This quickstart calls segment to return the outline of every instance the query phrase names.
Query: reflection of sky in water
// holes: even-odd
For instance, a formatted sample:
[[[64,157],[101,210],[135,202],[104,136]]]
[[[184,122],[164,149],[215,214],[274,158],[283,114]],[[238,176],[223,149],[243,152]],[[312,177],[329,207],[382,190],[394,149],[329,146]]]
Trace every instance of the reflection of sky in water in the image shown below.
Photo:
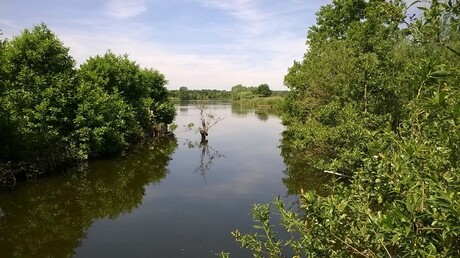
[[[230,232],[238,228],[244,232],[252,230],[252,219],[249,212],[253,204],[271,202],[274,196],[285,196],[286,190],[281,180],[285,166],[280,155],[279,138],[283,128],[277,116],[271,116],[265,121],[258,120],[253,110],[248,111],[245,115],[233,113],[230,105],[212,106],[212,113],[225,119],[209,130],[208,145],[224,156],[215,158],[211,166],[204,176],[194,172],[200,164],[201,147],[188,148],[186,139],[199,142],[200,136],[193,131],[185,133],[178,133],[178,146],[168,166],[169,174],[158,184],[146,186],[146,194],[140,207],[129,214],[124,215],[114,220],[102,220],[95,223],[88,233],[88,237],[77,251],[77,257],[97,256],[124,257],[129,256],[144,257],[213,257],[222,250],[230,251],[234,257],[249,257],[250,255],[235,242]],[[179,128],[190,123],[199,124],[199,113],[193,105],[179,107],[176,123]]]

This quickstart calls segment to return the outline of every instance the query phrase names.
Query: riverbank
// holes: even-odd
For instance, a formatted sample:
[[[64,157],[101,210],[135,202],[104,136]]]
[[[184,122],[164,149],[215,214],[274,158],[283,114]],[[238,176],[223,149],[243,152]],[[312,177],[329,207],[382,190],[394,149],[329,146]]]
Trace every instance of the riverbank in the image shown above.
[[[229,99],[222,99],[216,100],[212,99],[196,100],[182,100],[178,98],[172,98],[169,100],[176,102],[188,102],[192,101],[197,102],[203,101],[208,102],[214,102],[216,101],[221,102],[238,103],[245,106],[250,107],[264,108],[271,109],[278,109],[284,98],[285,97],[279,96],[272,96],[270,97],[256,97],[248,99],[233,100]]]
[[[261,108],[274,109],[278,109],[283,99],[283,97],[279,96],[275,96],[271,97],[258,97],[250,99],[243,99],[235,101],[233,102],[236,102],[249,106]]]

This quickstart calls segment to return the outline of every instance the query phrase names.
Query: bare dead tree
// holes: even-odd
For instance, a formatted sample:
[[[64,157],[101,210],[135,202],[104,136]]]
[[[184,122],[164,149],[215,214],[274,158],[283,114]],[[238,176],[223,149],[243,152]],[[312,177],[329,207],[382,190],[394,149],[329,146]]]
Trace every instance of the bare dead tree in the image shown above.
[[[200,113],[201,127],[200,125],[199,130],[201,137],[201,143],[205,143],[207,141],[206,138],[208,135],[209,129],[211,128],[224,119],[224,118],[216,116],[216,115],[211,112],[205,104],[201,104],[197,105],[198,110],[199,108]]]

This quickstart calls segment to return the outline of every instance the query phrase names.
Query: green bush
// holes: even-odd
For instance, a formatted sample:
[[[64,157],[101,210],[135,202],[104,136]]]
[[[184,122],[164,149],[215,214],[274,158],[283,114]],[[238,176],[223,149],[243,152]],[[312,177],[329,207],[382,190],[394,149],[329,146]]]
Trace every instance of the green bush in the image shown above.
[[[41,168],[48,169],[53,169],[57,163],[56,159],[65,160],[71,158],[70,137],[72,130],[72,122],[74,115],[75,76],[74,59],[68,54],[68,50],[45,25],[41,24],[31,30],[25,29],[21,35],[14,37],[11,41],[7,41],[4,48],[2,68],[3,72],[3,90],[1,96],[5,122],[2,127],[8,137],[5,148],[9,148],[9,153],[4,158],[16,159],[39,163]]]
[[[166,125],[172,122],[175,116],[174,106],[168,101],[168,93],[165,87],[166,81],[164,75],[153,69],[143,69],[125,56],[117,56],[108,51],[104,56],[91,57],[77,70],[68,49],[44,23],[29,29],[25,29],[20,36],[0,42],[0,74],[2,78],[0,82],[0,131],[2,135],[0,153],[0,162],[28,163],[35,170],[43,171],[54,170],[71,162],[118,153],[127,146],[155,133],[159,125]]]
[[[460,62],[460,4],[454,1],[430,1],[429,7],[421,7],[424,16],[406,23],[405,1],[345,1],[337,0],[319,10],[317,23],[308,33],[309,50],[302,61],[295,63],[284,80],[291,90],[283,103],[283,122],[287,127],[283,141],[290,146],[283,146],[283,152],[292,151],[298,156],[304,156],[317,171],[330,170],[351,179],[332,181],[326,195],[299,189],[300,203],[298,210],[286,208],[281,200],[274,201],[288,237],[275,233],[277,226],[271,217],[270,205],[256,205],[252,211],[259,232],[255,234],[244,234],[238,231],[232,232],[237,240],[252,251],[255,257],[283,257],[289,255],[296,257],[460,257]]]

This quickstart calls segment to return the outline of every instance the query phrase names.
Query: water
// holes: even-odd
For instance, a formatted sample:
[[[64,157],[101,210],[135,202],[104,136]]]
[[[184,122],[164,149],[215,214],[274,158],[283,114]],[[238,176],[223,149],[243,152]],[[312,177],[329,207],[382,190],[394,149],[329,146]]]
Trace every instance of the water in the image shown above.
[[[0,193],[0,257],[213,257],[221,251],[228,251],[235,257],[252,257],[248,251],[241,248],[231,235],[231,231],[237,229],[243,232],[253,231],[253,222],[249,213],[253,204],[272,202],[274,196],[287,197],[286,202],[295,198],[287,194],[292,192],[283,183],[286,167],[280,154],[280,135],[284,129],[276,115],[264,110],[248,109],[237,104],[216,103],[209,105],[211,112],[224,119],[209,130],[208,144],[199,144],[200,137],[195,130],[184,132],[184,125],[191,123],[199,124],[199,113],[194,103],[178,105],[177,129],[176,138],[158,140],[137,147],[124,157],[92,162],[76,171],[40,179],[17,187],[13,191]],[[297,180],[284,178],[284,182]]]

